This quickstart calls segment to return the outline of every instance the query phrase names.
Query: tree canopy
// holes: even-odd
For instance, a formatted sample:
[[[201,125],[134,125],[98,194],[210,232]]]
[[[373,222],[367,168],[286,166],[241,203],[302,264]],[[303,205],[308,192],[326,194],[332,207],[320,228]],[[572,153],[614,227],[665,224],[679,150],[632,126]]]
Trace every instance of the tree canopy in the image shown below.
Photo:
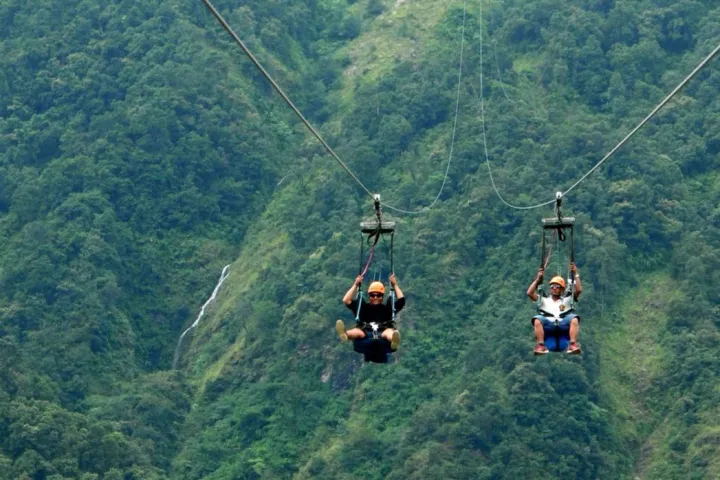
[[[368,198],[320,147],[198,2],[51,0],[39,4],[9,0],[0,5],[0,382],[0,479],[393,479],[716,478],[720,473],[717,378],[720,373],[720,188],[719,69],[712,63],[621,151],[570,194],[564,208],[578,219],[577,260],[583,275],[581,358],[532,358],[531,305],[523,296],[537,268],[540,218],[551,210],[520,212],[502,206],[489,182],[487,162],[502,196],[519,205],[551,199],[594,165],[718,44],[720,9],[710,0],[547,0],[488,2],[457,3],[375,0],[217,1],[216,6],[360,179],[393,206],[415,211],[432,202],[444,180],[459,93],[459,117],[447,183],[435,208],[414,216],[397,214],[395,271],[409,302],[399,321],[403,341],[390,366],[364,365],[348,344],[339,344],[332,327],[336,318],[353,321],[340,300],[357,273],[358,221],[372,212]],[[203,320],[181,348],[179,370],[170,369],[177,340],[208,296],[223,265],[231,263],[230,275]],[[381,242],[372,275],[388,281],[387,244]],[[569,258],[558,253],[550,269],[562,273]],[[457,84],[464,16],[462,80]]]

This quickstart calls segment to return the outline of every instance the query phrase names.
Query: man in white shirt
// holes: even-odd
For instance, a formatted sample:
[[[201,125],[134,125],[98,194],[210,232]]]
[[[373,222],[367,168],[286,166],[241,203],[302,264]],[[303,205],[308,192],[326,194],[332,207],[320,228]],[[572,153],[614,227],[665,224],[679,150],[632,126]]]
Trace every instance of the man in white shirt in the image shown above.
[[[580,319],[574,311],[574,304],[578,299],[582,291],[582,287],[576,265],[572,262],[570,266],[574,279],[574,287],[571,294],[565,293],[566,283],[562,277],[558,276],[552,278],[549,284],[550,296],[544,294],[538,295],[538,285],[542,284],[544,269],[540,269],[536,277],[529,287],[527,293],[528,297],[533,301],[538,303],[538,314],[531,319],[537,341],[537,345],[533,351],[534,355],[543,355],[549,352],[544,342],[546,330],[551,332],[568,333],[570,342],[566,351],[569,354],[580,354],[581,350],[577,341]]]

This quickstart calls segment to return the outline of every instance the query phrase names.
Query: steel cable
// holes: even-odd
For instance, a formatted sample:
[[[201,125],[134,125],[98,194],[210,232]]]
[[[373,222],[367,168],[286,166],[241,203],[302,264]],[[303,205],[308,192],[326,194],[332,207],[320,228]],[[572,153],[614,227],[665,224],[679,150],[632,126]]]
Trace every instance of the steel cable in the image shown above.
[[[646,124],[695,76],[720,52],[720,45],[718,45],[695,69],[628,134],[608,153],[576,182],[561,194],[565,196],[586,179],[591,174],[620,149],[626,143]],[[514,205],[506,201],[498,190],[493,176],[488,153],[485,121],[483,87],[483,34],[482,25],[483,21],[482,4],[482,0],[480,0],[480,77],[481,117],[485,157],[492,186],[496,194],[503,204],[511,208],[519,210],[529,210],[549,205],[555,202],[555,199],[549,201],[528,206],[522,206]]]
[[[276,82],[255,57],[209,0],[202,0],[208,9],[227,32],[236,42],[251,61],[282,98],[323,146],[326,150],[356,182],[372,199],[373,194],[359,179],[339,157],[316,130],[309,122]]]

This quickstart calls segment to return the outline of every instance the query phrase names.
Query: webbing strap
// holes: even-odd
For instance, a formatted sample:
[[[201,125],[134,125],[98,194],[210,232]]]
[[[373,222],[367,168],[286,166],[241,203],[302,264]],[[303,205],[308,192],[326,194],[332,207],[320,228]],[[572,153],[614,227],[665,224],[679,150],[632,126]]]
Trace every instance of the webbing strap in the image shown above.
[[[361,276],[365,276],[371,264],[373,257],[374,257],[375,245],[373,245],[372,247],[371,245],[369,256],[367,261],[364,267],[360,274]]]
[[[393,254],[394,248],[394,230],[391,234],[390,257],[390,276],[394,275],[394,258]],[[395,294],[395,289],[392,283],[390,284],[391,296],[392,317],[393,325],[396,317],[396,308],[395,303],[396,299]]]
[[[374,255],[375,249],[375,245],[370,246],[370,251],[368,259],[365,265],[360,274],[361,276],[365,276],[372,262]],[[363,298],[362,289],[362,283],[358,288],[358,293],[356,298],[358,302],[358,305],[355,320],[359,321],[360,312]]]
[[[550,247],[547,254],[547,257],[543,258],[541,262],[542,269],[546,269],[552,256],[553,249],[555,236],[557,235],[557,230],[553,230],[553,235],[551,239]],[[543,232],[543,257],[545,250],[545,232]]]
[[[394,289],[391,285],[391,297],[392,315],[392,319],[393,325],[396,317],[396,313],[395,300],[396,302],[395,291]]]
[[[361,285],[358,289],[358,293],[356,299],[358,303],[355,319],[357,323],[359,320],[360,313],[362,302],[362,287]]]

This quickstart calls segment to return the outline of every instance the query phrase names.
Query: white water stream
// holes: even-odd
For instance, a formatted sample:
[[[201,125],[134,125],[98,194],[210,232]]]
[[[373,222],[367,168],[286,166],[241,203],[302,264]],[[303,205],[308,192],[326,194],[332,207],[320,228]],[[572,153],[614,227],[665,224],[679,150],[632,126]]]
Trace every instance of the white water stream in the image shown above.
[[[183,340],[187,333],[192,329],[196,328],[204,314],[207,306],[214,300],[222,284],[229,275],[229,269],[230,265],[226,265],[222,271],[218,282],[211,295],[202,306],[198,316],[191,326],[186,329],[181,335],[177,344],[174,356],[172,368],[175,369],[177,365]]]

